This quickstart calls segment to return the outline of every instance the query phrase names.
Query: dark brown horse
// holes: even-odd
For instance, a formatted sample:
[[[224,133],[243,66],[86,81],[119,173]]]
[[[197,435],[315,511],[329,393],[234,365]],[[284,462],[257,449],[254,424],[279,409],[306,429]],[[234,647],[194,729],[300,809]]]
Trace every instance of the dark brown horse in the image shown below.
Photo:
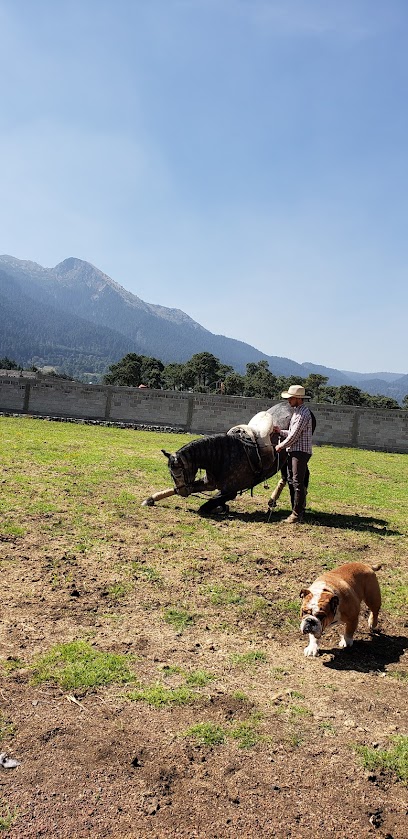
[[[226,502],[234,500],[238,493],[252,488],[277,473],[286,464],[286,452],[282,451],[277,455],[274,447],[278,441],[278,435],[271,433],[267,448],[259,444],[259,440],[251,431],[251,421],[248,426],[237,426],[229,432],[207,436],[191,441],[172,454],[162,450],[168,461],[169,470],[174,483],[174,487],[153,494],[142,503],[146,506],[153,506],[157,501],[175,494],[186,497],[192,494],[218,490],[218,494],[212,497],[200,507],[200,513],[207,514],[217,509],[223,512],[227,511]],[[272,416],[273,425],[287,428],[290,420],[290,408],[286,404],[274,406],[268,411]],[[199,469],[205,473],[202,478],[195,478]]]

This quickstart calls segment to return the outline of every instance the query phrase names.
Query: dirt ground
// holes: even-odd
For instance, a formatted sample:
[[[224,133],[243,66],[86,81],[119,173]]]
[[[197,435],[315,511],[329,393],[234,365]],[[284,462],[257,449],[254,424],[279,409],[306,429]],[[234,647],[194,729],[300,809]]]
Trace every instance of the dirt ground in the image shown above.
[[[11,839],[109,837],[128,839],[267,837],[309,839],[323,835],[343,839],[404,839],[408,834],[408,788],[390,772],[365,770],[355,750],[355,744],[384,748],[394,735],[407,734],[407,615],[382,612],[379,635],[370,639],[363,613],[353,649],[340,651],[335,630],[324,637],[320,658],[305,659],[296,615],[285,612],[284,601],[297,596],[302,583],[311,582],[320,567],[311,567],[305,547],[310,524],[290,530],[279,518],[269,525],[254,510],[254,501],[248,498],[245,523],[234,510],[226,519],[201,522],[202,537],[183,549],[183,574],[171,548],[172,522],[176,520],[188,529],[198,517],[191,504],[171,500],[159,508],[137,510],[113,530],[103,551],[66,552],[66,537],[54,536],[45,547],[33,520],[26,535],[2,537],[0,548],[3,588],[0,656],[11,668],[1,677],[0,706],[3,722],[3,751],[21,763],[15,769],[0,769],[2,815],[15,814],[14,822],[2,832]],[[86,637],[99,649],[131,654],[141,683],[180,684],[180,673],[203,671],[214,675],[190,704],[158,707],[125,698],[123,686],[111,685],[75,695],[49,683],[33,685],[29,663],[53,643]],[[185,733],[195,723],[210,721],[228,730],[255,719],[258,740],[245,749],[231,736],[218,745],[204,745]],[[332,551],[345,546],[351,559],[375,561],[374,544],[364,542],[364,535],[316,525],[314,538]],[[213,577],[241,586],[251,581],[252,608],[248,611],[232,602],[196,600]],[[180,632],[160,618],[164,608],[175,601],[195,603],[197,619]],[[134,571],[131,585],[118,597],[111,586],[134,561],[151,563],[155,554],[162,584]],[[250,558],[240,555],[240,526],[257,547]],[[223,546],[223,556],[206,555],[204,533]],[[148,543],[160,524],[161,560]],[[251,650],[265,654],[239,666],[239,656]],[[225,555],[225,545],[231,543],[231,555]],[[273,539],[274,557],[267,545]]]

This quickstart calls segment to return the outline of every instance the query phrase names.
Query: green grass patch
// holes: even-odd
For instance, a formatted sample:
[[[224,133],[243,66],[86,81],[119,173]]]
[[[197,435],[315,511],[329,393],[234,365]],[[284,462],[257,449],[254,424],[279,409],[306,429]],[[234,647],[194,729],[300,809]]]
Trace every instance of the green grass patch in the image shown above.
[[[356,746],[355,749],[363,764],[364,768],[371,771],[390,771],[401,781],[408,784],[408,736],[404,736],[400,735],[393,738],[392,743],[388,749],[375,749],[364,746]]]
[[[237,723],[228,734],[237,744],[240,749],[248,749],[254,747],[259,742],[261,738],[257,730],[257,726],[256,722],[250,720]]]
[[[0,524],[0,533],[5,536],[12,536],[17,537],[24,536],[26,532],[24,528],[19,525],[11,523],[12,522],[2,521]]]
[[[195,739],[198,743],[211,747],[221,745],[228,739],[233,740],[240,749],[248,749],[253,747],[262,739],[257,730],[258,722],[258,718],[252,718],[248,720],[236,722],[232,727],[226,727],[210,722],[203,722],[192,726],[184,732],[184,736],[191,737]]]
[[[182,686],[173,688],[169,688],[161,684],[157,684],[143,688],[138,688],[134,690],[130,691],[125,694],[126,698],[132,701],[142,701],[157,708],[174,705],[185,705],[191,703],[197,698],[197,694],[186,686]]]
[[[323,722],[319,723],[319,727],[322,731],[324,733],[329,734],[334,736],[337,733],[335,727],[328,721],[321,721]]]
[[[164,582],[163,581],[160,575],[154,567],[146,565],[139,561],[134,560],[131,562],[131,566],[132,574],[138,579],[144,579],[148,582],[154,583],[160,585]]]
[[[0,661],[0,666],[1,670],[6,676],[12,674],[16,670],[18,670],[25,666],[23,661],[20,659],[15,657],[3,660]]]
[[[231,657],[231,662],[234,666],[245,667],[249,665],[256,665],[264,663],[267,661],[267,655],[263,651],[255,650],[246,653],[238,654],[233,654]]]
[[[164,612],[164,619],[166,623],[170,625],[178,632],[183,632],[186,628],[194,623],[194,615],[188,612],[188,610],[184,608],[169,607]]]
[[[15,728],[14,724],[10,721],[0,712],[0,741],[8,737],[13,736],[15,732]]]
[[[103,652],[96,649],[85,641],[74,641],[69,643],[59,644],[37,660],[32,666],[32,684],[40,684],[44,682],[49,682],[59,685],[65,690],[85,691],[91,688],[114,683],[126,683],[135,681],[135,677],[129,666],[129,659],[124,655]]]
[[[133,587],[131,584],[119,582],[115,582],[107,588],[107,594],[110,599],[115,600],[120,600],[126,597],[132,589]]]
[[[193,671],[187,675],[186,680],[186,684],[192,686],[203,687],[213,680],[214,680],[215,676],[209,673],[204,670],[196,670],[198,671]]]
[[[245,599],[243,592],[235,587],[231,587],[221,584],[213,584],[206,587],[206,591],[209,596],[211,604],[215,606],[236,605],[242,604]]]
[[[8,831],[16,820],[18,816],[18,808],[11,810],[8,804],[2,799],[0,799],[0,831]]]
[[[408,611],[408,581],[401,580],[401,575],[404,576],[401,570],[398,581],[397,581],[396,577],[392,580],[385,582],[380,581],[382,594],[382,609],[396,616],[405,616]]]
[[[402,682],[408,682],[408,671],[396,669],[392,670],[387,670],[387,675],[392,677]]]
[[[170,677],[174,675],[185,675],[185,670],[178,665],[163,665],[161,669],[165,677]]]
[[[232,694],[232,698],[236,700],[237,701],[244,703],[248,703],[250,701],[248,696],[244,691],[237,689],[239,690],[235,690]]]
[[[222,726],[209,722],[202,722],[192,726],[184,732],[184,736],[193,738],[199,743],[210,747],[220,745],[226,740],[226,731]]]

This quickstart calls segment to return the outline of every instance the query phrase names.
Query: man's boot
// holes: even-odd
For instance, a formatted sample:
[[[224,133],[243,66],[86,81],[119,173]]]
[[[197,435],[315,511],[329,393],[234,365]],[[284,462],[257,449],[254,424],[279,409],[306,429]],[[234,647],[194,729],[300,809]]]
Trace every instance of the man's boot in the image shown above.
[[[299,517],[297,513],[293,510],[292,512],[288,518],[284,519],[284,522],[287,523],[294,524],[298,524],[302,523],[303,519]]]

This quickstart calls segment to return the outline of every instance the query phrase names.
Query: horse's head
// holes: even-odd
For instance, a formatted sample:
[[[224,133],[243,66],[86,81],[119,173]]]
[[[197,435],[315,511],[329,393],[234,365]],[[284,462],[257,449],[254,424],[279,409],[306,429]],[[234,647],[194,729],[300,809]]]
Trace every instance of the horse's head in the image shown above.
[[[176,493],[183,497],[187,497],[192,491],[192,484],[194,479],[194,475],[190,474],[186,460],[180,453],[171,454],[162,449],[162,453],[167,457],[169,470],[175,485]]]

